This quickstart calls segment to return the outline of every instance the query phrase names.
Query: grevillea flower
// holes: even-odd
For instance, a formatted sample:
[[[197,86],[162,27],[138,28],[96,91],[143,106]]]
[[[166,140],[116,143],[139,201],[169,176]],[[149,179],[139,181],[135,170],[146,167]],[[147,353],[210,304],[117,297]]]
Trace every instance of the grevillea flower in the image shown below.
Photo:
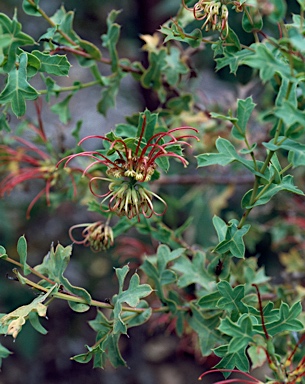
[[[71,227],[69,231],[69,235],[72,241],[76,244],[81,244],[85,246],[90,246],[91,250],[95,252],[99,252],[99,251],[108,249],[114,242],[114,238],[112,229],[109,225],[108,222],[104,223],[100,221],[93,223],[88,223],[78,224]],[[74,229],[75,230],[79,228],[84,228],[81,233],[81,236],[84,238],[81,240],[76,240],[73,234]]]
[[[47,205],[50,205],[50,189],[57,184],[63,172],[56,167],[57,159],[53,159],[51,156],[40,149],[32,143],[20,137],[15,137],[14,139],[23,145],[13,148],[4,144],[0,146],[0,157],[1,171],[6,173],[9,172],[0,182],[0,197],[10,193],[17,186],[29,180],[37,179],[41,179],[45,181],[45,185],[41,191],[33,198],[27,210],[27,218],[29,218],[31,210],[36,202],[45,194],[46,196]],[[70,168],[67,168],[65,174],[69,176],[74,186],[74,180]],[[73,170],[81,171],[74,168]]]
[[[224,37],[227,37],[229,30],[228,22],[228,18],[229,14],[227,6],[218,0],[207,1],[201,0],[196,3],[192,8],[187,7],[184,0],[183,0],[183,4],[184,8],[188,10],[193,12],[194,18],[197,20],[205,20],[201,28],[207,31],[213,30],[218,30],[222,32]]]
[[[112,212],[120,216],[125,216],[130,219],[134,217],[138,217],[142,214],[149,219],[153,214],[162,215],[166,212],[166,202],[159,196],[141,184],[150,181],[155,172],[157,165],[156,160],[165,157],[172,157],[177,159],[186,167],[188,163],[181,151],[181,145],[190,145],[185,139],[190,138],[194,138],[198,140],[197,136],[183,133],[187,130],[198,132],[195,128],[187,127],[182,127],[171,129],[166,132],[161,132],[154,134],[146,141],[144,139],[144,134],[146,126],[146,118],[144,114],[140,136],[134,139],[129,139],[125,140],[114,136],[101,136],[95,135],[86,137],[79,142],[79,146],[85,141],[89,139],[102,139],[104,143],[108,143],[109,149],[107,153],[98,150],[81,152],[67,157],[60,162],[65,161],[65,167],[74,159],[78,157],[89,157],[94,161],[85,168],[84,175],[94,166],[101,164],[106,166],[106,173],[108,178],[96,176],[90,179],[89,186],[92,193],[97,197],[102,198],[102,204],[107,203],[109,208],[104,211]],[[97,190],[98,181],[104,181],[108,182],[108,192],[104,194],[100,194]],[[153,205],[152,199],[158,199],[164,206],[163,212],[156,212]],[[181,134],[176,137],[176,133]]]

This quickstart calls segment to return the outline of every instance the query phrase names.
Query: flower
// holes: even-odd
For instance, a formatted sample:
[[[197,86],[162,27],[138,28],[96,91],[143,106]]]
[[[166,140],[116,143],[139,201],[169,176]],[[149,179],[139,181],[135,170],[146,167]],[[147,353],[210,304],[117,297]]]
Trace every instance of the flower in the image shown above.
[[[45,181],[45,186],[33,199],[30,203],[27,210],[26,217],[29,218],[31,210],[35,204],[44,193],[46,196],[47,205],[50,205],[50,189],[57,184],[63,173],[56,166],[58,160],[53,158],[32,143],[20,137],[15,137],[14,139],[23,145],[13,148],[4,144],[0,145],[0,155],[1,169],[4,173],[8,172],[8,174],[4,177],[0,183],[0,195],[2,198],[5,194],[9,194],[18,185],[30,180],[37,179],[41,179]],[[64,171],[70,178],[74,187],[74,192],[76,192],[74,180],[69,167]],[[74,171],[81,171],[74,168]]]
[[[192,8],[187,7],[184,0],[183,1],[183,7],[188,10],[193,12],[194,18],[197,20],[205,20],[201,28],[204,29],[205,27],[205,31],[213,30],[218,30],[222,32],[224,37],[227,37],[229,30],[228,22],[228,18],[229,14],[227,6],[218,0],[207,1],[201,0],[196,3]],[[236,5],[236,8],[240,9]]]
[[[178,159],[185,167],[189,162],[183,157],[181,145],[190,145],[185,139],[190,138],[194,138],[198,140],[197,136],[190,134],[184,134],[184,130],[199,131],[191,127],[182,127],[171,129],[165,132],[159,132],[154,134],[145,141],[144,136],[146,125],[146,116],[144,115],[141,130],[139,137],[125,140],[112,134],[104,136],[92,135],[84,138],[79,142],[79,146],[85,141],[92,138],[101,139],[108,144],[109,151],[102,150],[86,151],[69,156],[61,160],[58,165],[65,160],[65,167],[74,159],[80,157],[89,157],[94,161],[87,166],[83,172],[85,175],[93,166],[102,165],[106,166],[106,174],[108,178],[97,176],[90,178],[89,187],[94,196],[102,198],[101,204],[108,203],[108,208],[103,211],[115,213],[119,216],[125,216],[130,219],[137,217],[140,221],[140,215],[144,215],[147,219],[154,214],[159,215],[163,215],[166,210],[166,202],[159,196],[141,184],[145,182],[151,181],[155,173],[157,166],[157,160],[163,157],[172,157]],[[108,182],[108,192],[101,194],[96,191],[96,185],[98,181],[104,181]],[[152,199],[158,199],[165,207],[163,211],[158,213],[154,208]],[[175,133],[181,134],[176,138]]]
[[[95,252],[99,252],[99,251],[108,249],[114,242],[114,238],[112,229],[107,222],[105,223],[99,221],[94,223],[88,223],[78,224],[71,227],[69,231],[69,235],[72,241],[77,244],[82,244],[85,246],[90,246],[91,250]],[[81,234],[83,238],[82,240],[76,240],[72,233],[75,229],[84,227],[84,228]]]

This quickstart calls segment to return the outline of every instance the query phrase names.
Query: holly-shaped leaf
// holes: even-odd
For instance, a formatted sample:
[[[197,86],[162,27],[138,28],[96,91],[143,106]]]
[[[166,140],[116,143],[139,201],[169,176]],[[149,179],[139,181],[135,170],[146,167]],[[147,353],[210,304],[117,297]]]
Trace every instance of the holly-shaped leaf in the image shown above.
[[[256,104],[253,101],[252,97],[248,97],[247,99],[243,100],[239,99],[237,102],[237,111],[236,113],[238,128],[234,125],[233,124],[232,132],[233,136],[237,138],[242,140],[245,138],[247,125],[251,115],[254,109]]]
[[[217,164],[223,166],[225,166],[235,161],[239,162],[248,169],[254,174],[265,178],[265,176],[256,171],[254,166],[253,161],[245,159],[238,154],[234,146],[229,140],[221,138],[216,139],[216,147],[219,153],[207,153],[196,156],[198,163],[198,167],[203,167]]]
[[[288,139],[282,136],[280,136],[278,140],[279,140],[280,144],[274,144],[274,140],[271,140],[271,141],[267,143],[263,143],[264,146],[270,150],[275,151],[279,149],[283,149],[289,151],[289,159],[295,167],[300,166],[304,166],[305,164],[305,145],[291,139]]]
[[[59,76],[66,76],[69,74],[69,70],[71,66],[65,55],[52,55],[40,52],[41,51],[35,50],[30,53],[32,54],[39,60],[41,65],[39,69],[40,72],[45,72],[49,74],[53,74]]]
[[[217,288],[221,296],[222,296],[217,303],[217,307],[225,310],[230,313],[233,320],[237,320],[240,315],[248,312],[248,308],[243,304],[242,300],[245,295],[245,285],[239,285],[233,288],[231,286],[227,281],[222,281],[217,284]]]
[[[255,43],[250,46],[251,49],[255,51],[255,53],[243,58],[242,63],[259,70],[260,76],[263,82],[266,82],[272,79],[275,74],[279,74],[283,78],[288,78],[292,80],[291,74],[290,67],[286,59],[283,58],[273,47],[266,44],[259,43]]]
[[[1,41],[2,39],[5,40],[5,44],[2,44],[3,52],[6,58],[6,61],[3,68],[6,72],[12,71],[15,65],[16,59],[16,54],[19,47],[27,45],[31,45],[35,44],[35,40],[30,36],[26,34],[21,31],[21,24],[17,20],[16,15],[12,21],[9,17],[2,13],[0,13],[0,24],[2,31]]]
[[[217,328],[219,324],[220,320],[220,313],[215,313],[212,315],[208,315],[204,316],[203,314],[195,305],[191,304],[192,315],[187,320],[189,324],[192,328],[198,335],[199,339],[200,349],[203,356],[207,356],[211,354],[211,350],[216,346],[223,343],[224,340]]]
[[[58,115],[60,120],[63,124],[67,124],[71,118],[71,112],[70,114],[69,104],[73,94],[70,94],[67,96],[61,101],[55,104],[50,108],[52,112]]]
[[[221,295],[219,291],[215,291],[215,292],[210,293],[199,298],[198,303],[197,303],[200,308],[205,309],[216,309],[218,308],[217,305],[218,302],[221,297]]]
[[[250,228],[250,225],[248,224],[239,229],[238,226],[239,222],[235,219],[232,219],[227,226],[227,229],[225,239],[218,244],[214,249],[215,253],[216,251],[222,254],[227,253],[234,257],[243,258],[245,254],[245,246],[243,238]]]
[[[146,258],[141,268],[149,278],[153,280],[155,289],[158,296],[162,302],[166,303],[167,299],[164,294],[163,286],[173,283],[177,280],[177,276],[175,272],[167,268],[168,263],[175,260],[181,256],[184,252],[184,248],[179,248],[175,250],[171,251],[167,245],[160,245],[158,248],[156,258],[156,262],[152,261],[151,258]]]
[[[38,96],[38,92],[28,83],[27,78],[27,53],[22,53],[19,57],[19,62],[15,69],[12,69],[8,74],[7,84],[4,89],[0,95],[0,102],[5,104],[10,102],[13,113],[18,117],[24,116],[26,109],[26,100],[35,100]]]
[[[282,191],[288,191],[294,193],[298,195],[304,195],[303,191],[296,187],[293,182],[293,175],[286,175],[281,181],[281,182],[276,184],[272,183],[267,186],[260,186],[257,193],[259,197],[251,204],[250,204],[252,189],[247,192],[243,197],[242,202],[242,207],[247,209],[255,206],[264,205],[270,201],[276,194]]]
[[[244,314],[239,318],[237,322],[233,322],[229,317],[222,319],[219,327],[218,328],[221,332],[232,337],[228,347],[228,353],[235,353],[244,348],[248,346],[248,345],[253,339],[254,333],[251,319],[248,314]]]
[[[180,76],[188,73],[189,69],[187,65],[182,62],[180,56],[180,51],[178,48],[172,47],[169,54],[166,56],[165,61],[165,65],[162,69],[164,74],[165,74],[167,81],[171,86],[176,85],[178,81]]]
[[[127,335],[127,325],[124,321],[122,314],[122,304],[125,303],[132,307],[137,307],[139,304],[141,299],[149,295],[152,291],[151,285],[145,284],[140,284],[140,279],[138,274],[136,273],[131,277],[128,288],[124,291],[124,282],[129,271],[129,267],[127,265],[122,268],[117,268],[116,273],[119,283],[119,293],[113,296],[112,301],[114,305],[113,314],[114,321],[113,326],[113,333],[116,334],[122,333]]]
[[[109,14],[107,18],[107,25],[108,29],[106,34],[102,35],[103,46],[107,48],[108,49],[111,61],[111,66],[112,72],[117,72],[119,67],[118,65],[119,63],[118,55],[116,47],[117,44],[120,36],[120,25],[114,22],[117,17],[121,11],[112,10]]]
[[[105,116],[106,116],[108,109],[113,107],[115,106],[116,98],[121,80],[124,76],[124,73],[120,70],[117,71],[117,72],[107,77],[103,77],[103,81],[105,82],[105,86],[102,90],[101,95],[102,95],[97,105],[97,111]]]
[[[236,74],[237,71],[239,66],[243,64],[243,62],[247,57],[251,56],[252,52],[247,49],[244,49],[240,51],[236,52],[230,50],[224,49],[222,49],[223,55],[223,57],[215,59],[216,63],[216,70],[219,70],[227,66],[229,66],[230,70],[231,73]],[[216,49],[219,47],[215,44],[214,49]]]
[[[166,61],[167,53],[164,48],[156,52],[152,51],[149,52],[149,66],[143,74],[141,78],[141,83],[144,88],[150,88],[156,90],[160,89],[162,85],[162,69],[167,65]]]
[[[229,345],[227,344],[214,349],[215,355],[221,357],[222,359],[213,369],[220,369],[225,368],[223,369],[231,370],[236,368],[243,372],[248,372],[250,367],[249,366],[249,362],[248,358],[246,354],[246,348],[241,349],[236,352],[231,352],[233,353],[228,352]],[[223,372],[225,377],[229,376],[229,372]]]
[[[287,331],[293,331],[295,332],[300,331],[304,328],[302,322],[296,318],[302,313],[302,304],[298,301],[290,307],[287,303],[282,302],[278,313],[279,317],[277,320],[266,324],[267,331],[270,336],[273,336],[279,333]],[[255,325],[254,328],[262,331],[261,325]]]
[[[192,284],[198,284],[204,289],[209,291],[214,286],[215,278],[209,274],[205,265],[205,255],[202,251],[197,251],[194,256],[192,260],[185,256],[178,258],[174,263],[172,267],[173,270],[179,272],[180,276],[177,283],[179,287],[184,287],[188,286]]]
[[[36,270],[49,278],[53,281],[61,285],[69,292],[84,299],[86,303],[80,303],[72,301],[69,301],[69,304],[72,309],[77,312],[83,312],[88,310],[91,302],[91,297],[89,293],[83,288],[72,285],[67,278],[63,275],[69,263],[72,250],[72,246],[63,247],[62,245],[58,244],[55,250],[52,244],[50,251],[44,258],[42,264],[35,267]]]
[[[162,27],[161,25],[160,32],[166,36],[164,40],[164,44],[168,41],[173,40],[184,42],[188,44],[192,47],[194,48],[199,47],[202,41],[202,34],[201,30],[197,28],[186,34],[181,27],[176,24],[177,23],[173,23],[169,26],[165,25],[165,23]]]

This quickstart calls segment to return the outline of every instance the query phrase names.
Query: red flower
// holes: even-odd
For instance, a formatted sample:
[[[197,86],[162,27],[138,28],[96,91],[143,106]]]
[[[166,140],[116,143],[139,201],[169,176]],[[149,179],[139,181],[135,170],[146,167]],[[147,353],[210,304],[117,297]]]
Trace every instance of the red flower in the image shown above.
[[[62,172],[56,167],[57,159],[53,159],[50,155],[44,152],[35,145],[24,139],[16,136],[14,139],[23,145],[15,148],[12,148],[7,145],[0,145],[0,169],[4,172],[10,171],[9,172],[0,183],[0,196],[3,197],[6,193],[9,194],[16,186],[29,180],[40,179],[45,180],[45,185],[41,191],[33,198],[27,210],[26,217],[29,218],[31,209],[41,196],[46,195],[47,205],[50,205],[50,190],[57,182],[60,177]],[[71,170],[66,170],[74,185],[74,179],[70,172]]]
[[[156,160],[162,157],[172,157],[178,159],[185,167],[189,162],[183,157],[180,145],[191,145],[184,139],[191,138],[199,139],[194,135],[180,133],[188,130],[198,132],[195,128],[187,127],[181,127],[172,129],[166,132],[160,132],[153,135],[145,142],[144,137],[146,125],[146,118],[144,114],[140,136],[136,138],[124,140],[116,137],[112,139],[106,136],[93,135],[86,137],[79,142],[79,146],[85,141],[89,139],[102,139],[104,142],[111,143],[110,147],[107,153],[105,154],[98,150],[82,152],[69,156],[59,162],[66,161],[65,167],[74,159],[80,157],[88,157],[95,160],[86,167],[83,173],[85,174],[95,165],[101,164],[107,167],[106,174],[111,178],[95,177],[91,178],[89,185],[91,191],[95,196],[103,198],[102,203],[108,201],[108,212],[113,212],[120,216],[125,216],[130,219],[136,216],[139,218],[141,213],[148,218],[154,214],[159,215],[163,215],[166,210],[166,203],[161,197],[145,188],[141,183],[150,181],[157,167]],[[100,194],[94,191],[93,183],[95,183],[99,180],[109,182],[109,191],[104,194]],[[152,198],[156,198],[164,204],[165,208],[162,213],[157,213],[153,207]],[[173,136],[176,132],[181,134],[177,137]]]

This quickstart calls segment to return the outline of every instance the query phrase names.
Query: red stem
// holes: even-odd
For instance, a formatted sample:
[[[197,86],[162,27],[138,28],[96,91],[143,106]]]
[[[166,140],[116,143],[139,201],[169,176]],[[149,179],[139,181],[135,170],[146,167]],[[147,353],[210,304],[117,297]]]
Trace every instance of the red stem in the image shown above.
[[[259,303],[259,309],[261,317],[262,325],[263,330],[266,338],[268,340],[270,337],[267,331],[265,324],[263,312],[263,309],[261,297],[257,284],[252,284],[252,286],[254,286],[257,292],[258,299]]]

